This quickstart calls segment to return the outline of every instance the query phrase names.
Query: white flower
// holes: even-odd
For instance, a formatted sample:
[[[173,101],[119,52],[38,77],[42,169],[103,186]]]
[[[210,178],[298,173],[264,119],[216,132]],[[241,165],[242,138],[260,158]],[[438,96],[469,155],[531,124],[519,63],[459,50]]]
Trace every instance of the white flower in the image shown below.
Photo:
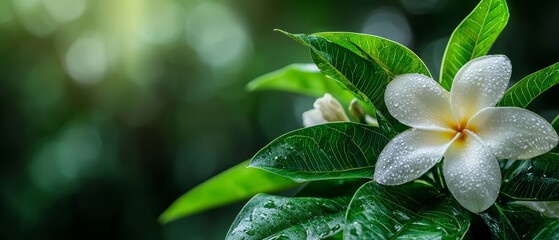
[[[325,123],[329,122],[346,121],[350,121],[340,103],[334,98],[330,94],[326,93],[323,97],[319,98],[315,101],[313,105],[314,109],[312,109],[303,113],[303,123],[305,127],[307,127]]]
[[[411,181],[421,176],[444,157],[443,172],[448,189],[462,206],[475,213],[482,212],[493,204],[497,198],[501,182],[501,174],[497,159],[528,159],[547,152],[557,145],[559,137],[549,123],[538,115],[525,109],[513,107],[494,107],[504,94],[511,74],[511,63],[505,55],[493,55],[474,59],[463,66],[456,75],[450,93],[429,77],[419,74],[407,74],[398,76],[386,87],[385,100],[389,113],[402,123],[412,128],[398,135],[388,143],[381,153],[376,165],[374,177],[379,184],[396,185]]]

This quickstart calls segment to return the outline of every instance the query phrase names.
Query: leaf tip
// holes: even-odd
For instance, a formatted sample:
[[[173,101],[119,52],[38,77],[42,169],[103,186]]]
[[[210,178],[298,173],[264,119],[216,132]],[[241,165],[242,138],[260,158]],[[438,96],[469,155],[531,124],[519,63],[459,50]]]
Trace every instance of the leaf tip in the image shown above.
[[[246,166],[246,168],[260,168],[259,164],[255,161],[254,162],[255,158],[254,158],[252,159],[251,159],[249,163]]]
[[[245,86],[245,90],[249,92],[254,92],[252,91],[256,90],[258,83],[253,80],[253,81],[248,82]]]
[[[169,212],[167,208],[158,218],[158,221],[160,225],[164,225],[174,220],[175,219],[171,216],[169,216]]]
[[[284,30],[276,28],[277,29],[272,30],[275,32],[278,32],[283,34],[286,35],[290,35],[292,34]]]
[[[274,32],[278,32],[282,34],[291,38],[294,38],[295,36],[295,34],[290,33],[281,29],[274,29]]]
[[[306,46],[308,46],[306,41],[305,39],[307,35],[303,34],[296,34],[290,33],[286,31],[279,29],[274,29],[275,32],[278,32],[290,38],[295,41],[300,43]]]

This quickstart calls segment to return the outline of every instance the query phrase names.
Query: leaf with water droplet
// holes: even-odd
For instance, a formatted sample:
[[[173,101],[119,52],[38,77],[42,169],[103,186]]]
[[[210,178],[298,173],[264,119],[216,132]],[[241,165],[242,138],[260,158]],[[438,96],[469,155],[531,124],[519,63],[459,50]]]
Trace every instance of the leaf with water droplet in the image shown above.
[[[384,100],[384,92],[388,84],[394,76],[409,73],[419,73],[430,76],[428,69],[419,57],[404,46],[393,41],[376,36],[356,33],[327,33],[305,34],[292,34],[281,30],[277,30],[307,47],[311,50],[311,57],[322,73],[341,84],[357,98],[380,112],[388,120],[381,123],[389,125],[386,129],[399,123],[388,112]]]
[[[331,199],[308,197],[285,197],[260,194],[250,200],[242,209],[234,221],[225,239],[322,239],[336,234],[341,231],[340,227],[343,223],[346,210],[349,203],[350,197],[336,197]]]
[[[380,153],[389,140],[378,128],[356,123],[346,122],[339,122],[314,126],[293,131],[277,138],[257,153],[250,162],[250,167],[260,168],[273,173],[300,181],[349,178],[371,178],[376,161]]]
[[[503,177],[500,193],[500,199],[516,200],[523,201],[559,201],[559,154],[551,152],[528,160],[503,160],[501,163],[501,169]]]
[[[559,219],[546,217],[541,214],[530,209],[522,205],[514,203],[504,204],[496,203],[491,207],[480,215],[490,230],[494,239],[557,239],[559,236]]]
[[[435,239],[440,238],[459,239],[463,237],[469,229],[470,223],[469,212],[463,208],[449,195],[444,196],[433,186],[423,182],[413,182],[397,186],[386,186],[380,185],[375,182],[370,182],[360,188],[356,193],[353,198],[346,215],[346,224],[344,228],[344,239],[394,239],[398,238],[409,239]]]

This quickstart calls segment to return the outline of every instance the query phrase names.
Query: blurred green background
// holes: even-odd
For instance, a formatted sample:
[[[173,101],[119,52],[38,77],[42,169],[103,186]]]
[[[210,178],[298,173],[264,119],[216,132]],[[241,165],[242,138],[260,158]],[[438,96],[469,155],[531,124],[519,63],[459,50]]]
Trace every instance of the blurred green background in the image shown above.
[[[309,50],[271,30],[277,27],[291,32],[348,31],[381,35],[405,44],[423,58],[433,74],[438,75],[440,61],[448,38],[454,28],[476,5],[477,1],[424,0],[344,1],[272,1],[250,0],[225,1],[167,0],[0,0],[0,130],[2,157],[0,164],[0,239],[223,239],[242,203],[200,214],[162,226],[157,221],[158,215],[183,193],[212,176],[250,157],[261,147],[282,133],[301,127],[300,113],[312,107],[313,99],[277,92],[247,93],[243,87],[251,79],[294,62],[310,62]],[[534,71],[559,61],[559,1],[510,1],[511,20],[491,52],[506,54],[513,62],[513,82]],[[558,90],[556,86],[528,107],[551,121],[559,112]]]

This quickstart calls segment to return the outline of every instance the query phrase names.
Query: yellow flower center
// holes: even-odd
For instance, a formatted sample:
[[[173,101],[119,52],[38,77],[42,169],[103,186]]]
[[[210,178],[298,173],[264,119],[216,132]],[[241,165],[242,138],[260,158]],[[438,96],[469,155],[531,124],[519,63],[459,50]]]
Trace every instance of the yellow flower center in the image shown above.
[[[454,139],[458,134],[459,135],[457,139],[456,137],[455,143],[458,144],[463,145],[465,142],[467,137],[466,130],[467,130],[473,133],[477,132],[477,127],[472,124],[468,124],[468,120],[467,118],[463,118],[462,120],[456,123],[452,124],[450,124],[450,128],[455,131],[449,132],[449,138],[450,140]]]

